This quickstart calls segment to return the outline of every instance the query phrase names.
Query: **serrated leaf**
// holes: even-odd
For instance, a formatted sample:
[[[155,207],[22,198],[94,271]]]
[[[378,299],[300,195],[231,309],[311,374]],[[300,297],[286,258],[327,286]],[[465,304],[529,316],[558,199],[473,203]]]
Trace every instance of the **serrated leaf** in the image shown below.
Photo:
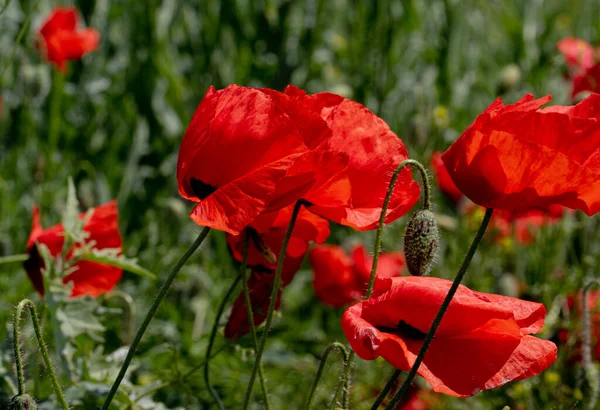
[[[81,334],[87,334],[93,338],[99,333],[105,330],[104,326],[98,321],[94,313],[97,304],[84,300],[77,300],[63,305],[56,310],[56,317],[60,323],[60,327],[61,331],[65,336],[73,338]]]
[[[111,249],[107,248],[105,249],[93,249],[80,256],[82,260],[97,262],[117,267],[118,267],[135,274],[152,279],[156,279],[156,275],[148,270],[142,267],[137,264],[137,258],[128,258],[123,255],[119,255],[120,249]]]

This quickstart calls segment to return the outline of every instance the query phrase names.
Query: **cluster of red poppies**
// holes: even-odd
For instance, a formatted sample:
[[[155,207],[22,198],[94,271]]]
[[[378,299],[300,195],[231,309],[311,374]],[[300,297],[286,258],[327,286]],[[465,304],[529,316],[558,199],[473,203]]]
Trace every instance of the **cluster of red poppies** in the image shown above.
[[[376,229],[392,172],[409,156],[403,143],[381,119],[360,104],[329,92],[310,95],[291,85],[284,92],[231,85],[222,90],[209,89],[197,109],[182,140],[177,166],[177,181],[180,195],[196,204],[190,216],[197,224],[226,232],[233,258],[247,263],[252,272],[248,282],[255,326],[265,319],[273,289],[273,277],[289,224],[294,225],[283,259],[282,285],[290,284],[312,242],[323,244],[329,235],[329,221],[360,230]],[[529,94],[513,105],[504,105],[500,99],[491,104],[444,154],[433,159],[442,189],[456,202],[464,196],[481,207],[498,209],[509,222],[527,216],[551,215],[564,207],[580,210],[591,216],[600,210],[600,95],[593,94],[575,106],[545,106],[551,97],[535,98]],[[541,330],[546,312],[543,305],[502,296],[476,292],[460,286],[418,371],[436,391],[463,397],[540,373],[556,359],[556,345],[531,336]],[[355,248],[350,259],[338,248],[324,246],[311,249],[310,260],[315,270],[315,291],[324,302],[338,307],[357,302],[343,314],[342,327],[354,351],[367,361],[382,356],[397,369],[410,370],[450,286],[450,281],[431,277],[400,276],[404,263],[401,254],[383,255],[373,295],[363,301],[371,264],[363,248]],[[99,44],[95,30],[76,31],[76,16],[72,9],[58,9],[41,30],[47,57],[63,70],[65,60],[79,57]],[[73,296],[95,295],[112,289],[121,276],[121,269],[111,270],[93,262],[77,262],[80,268],[63,280],[74,283]],[[43,232],[36,210],[33,229],[28,245],[31,256],[27,271],[37,291],[43,293],[40,258],[34,243],[44,243],[55,257],[63,247],[60,224]],[[84,228],[98,247],[121,248],[114,201],[97,209]],[[400,172],[384,220],[389,224],[409,212],[419,199],[420,189],[407,168]],[[585,89],[596,90],[587,79],[596,70],[594,49],[570,38],[558,44],[570,64],[584,71],[572,93]],[[235,303],[224,334],[235,340],[250,330],[242,294]]]

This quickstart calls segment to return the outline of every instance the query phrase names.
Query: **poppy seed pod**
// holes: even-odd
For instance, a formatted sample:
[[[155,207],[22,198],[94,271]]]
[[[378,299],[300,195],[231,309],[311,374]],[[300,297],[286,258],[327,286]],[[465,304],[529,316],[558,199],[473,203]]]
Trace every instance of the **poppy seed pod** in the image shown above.
[[[9,406],[9,410],[35,410],[38,408],[36,403],[34,399],[28,394],[21,395],[15,396],[11,399]]]
[[[407,226],[404,239],[404,250],[407,267],[411,275],[418,276],[426,275],[434,265],[439,244],[439,232],[436,220],[434,214],[428,210],[419,210],[411,218]]]

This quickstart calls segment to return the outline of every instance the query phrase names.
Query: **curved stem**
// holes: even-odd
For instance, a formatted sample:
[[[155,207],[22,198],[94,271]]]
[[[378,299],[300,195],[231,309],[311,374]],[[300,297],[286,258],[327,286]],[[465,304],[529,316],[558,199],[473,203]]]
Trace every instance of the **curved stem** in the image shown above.
[[[130,295],[122,291],[118,290],[114,290],[105,297],[105,301],[113,299],[118,299],[122,301],[124,306],[124,310],[125,316],[124,320],[125,324],[123,334],[123,344],[126,345],[130,344],[133,336],[134,325],[133,320],[135,316],[135,308],[134,304],[133,299]]]
[[[371,410],[377,410],[397,380],[401,373],[401,371],[397,369],[396,369],[386,384],[383,390],[381,391],[373,405],[372,404]]]
[[[252,237],[250,232],[247,232],[244,240],[243,251],[243,258],[240,272],[243,277],[243,292],[249,326],[253,346],[255,353],[258,349],[258,341],[251,302],[248,285],[249,277],[247,273],[247,260],[249,241]],[[268,396],[268,392],[264,375],[262,364],[258,367],[258,372],[266,408],[268,410],[270,409],[270,402]],[[258,247],[258,241],[254,238],[256,246]],[[267,259],[266,254],[262,255]],[[258,235],[256,235],[257,239]]]
[[[222,401],[210,382],[209,371],[209,363],[211,358],[211,354],[214,343],[219,325],[220,319],[225,309],[226,303],[236,288],[242,276],[238,275],[228,290],[221,303],[218,309],[214,324],[210,334],[209,343],[207,348],[205,357],[204,376],[205,382],[209,390],[209,392],[221,410],[225,410]]]
[[[405,166],[410,165],[415,166],[420,173],[422,179],[424,192],[423,199],[423,208],[428,210],[430,207],[431,190],[426,169],[420,162],[412,159],[408,159],[401,162],[397,167],[392,175],[384,201],[376,234],[372,266],[370,277],[365,299],[369,299],[373,291],[378,263],[381,247],[382,235],[388,208],[390,203],[394,188],[400,173]],[[342,376],[342,380],[344,384],[344,394],[348,395],[350,375],[353,363],[355,353],[352,349],[349,356],[347,365]],[[347,410],[347,404],[343,407]],[[342,401],[347,402],[347,398]]]
[[[342,356],[342,358],[345,365],[348,357],[348,353],[344,345],[338,342],[333,342],[327,346],[323,354],[312,386],[309,395],[306,407],[307,410],[310,410],[312,407],[312,403],[326,363],[329,353],[334,349],[339,351]]]
[[[398,392],[386,407],[386,410],[390,410],[394,409],[396,404],[401,400],[408,390],[422,362],[431,342],[432,341],[444,315],[448,308],[457,289],[466,273],[468,267],[473,257],[489,223],[493,212],[493,208],[487,208],[479,229],[474,238],[472,243],[458,272],[427,334],[417,357],[406,379]]]
[[[287,248],[299,212],[303,204],[302,200],[298,200],[295,205],[292,212],[289,224],[286,231],[283,241],[276,269],[275,274],[269,307],[267,314],[263,336],[257,350],[254,364],[247,389],[243,406],[243,410],[248,408],[253,387],[258,371],[261,365],[261,361],[267,341],[279,290],[281,286],[281,276]]]
[[[19,325],[23,310],[28,306],[36,336],[42,357],[50,375],[51,381],[61,408],[65,410],[69,409],[52,364],[40,326],[35,306],[33,302],[28,299],[24,299],[17,305],[14,318],[13,331],[14,341],[15,357],[17,370],[18,388],[19,395],[24,395],[25,390],[22,361],[20,349],[20,329]]]
[[[169,289],[171,284],[182,267],[204,240],[210,231],[210,227],[205,227],[201,232],[198,237],[173,268],[160,290],[139,329],[129,349],[126,357],[123,363],[119,373],[103,405],[102,410],[108,410],[109,406],[117,391],[133,358],[137,347],[152,319]]]

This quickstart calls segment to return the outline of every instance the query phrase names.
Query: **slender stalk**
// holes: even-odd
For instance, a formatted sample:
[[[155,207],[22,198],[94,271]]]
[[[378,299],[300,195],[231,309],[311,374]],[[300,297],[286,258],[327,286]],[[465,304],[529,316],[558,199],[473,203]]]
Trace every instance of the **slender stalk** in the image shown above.
[[[402,399],[408,390],[422,362],[431,342],[432,341],[445,313],[447,310],[457,289],[466,273],[468,267],[487,228],[493,212],[493,208],[487,208],[484,217],[478,231],[475,236],[471,245],[446,297],[443,302],[427,334],[417,357],[406,379],[398,392],[386,407],[386,410],[390,410],[394,409],[396,404]]]
[[[396,369],[386,384],[383,390],[381,391],[373,405],[372,404],[371,410],[377,410],[391,389],[397,380],[401,373],[401,371],[397,369]]]
[[[333,410],[336,408],[337,398],[344,385],[344,381],[341,377],[338,383],[337,382],[336,388],[332,397],[332,399],[329,406],[329,410]],[[344,367],[344,371],[348,365],[348,361],[347,360]],[[343,398],[342,403],[346,402]]]
[[[13,330],[15,359],[17,370],[18,392],[19,396],[25,394],[25,385],[24,381],[22,359],[20,349],[20,320],[24,309],[28,306],[39,348],[48,371],[59,403],[63,410],[69,409],[52,364],[40,326],[35,306],[32,301],[28,299],[24,299],[17,305],[14,318]]]
[[[593,362],[592,355],[592,324],[590,312],[588,304],[588,295],[590,290],[593,285],[598,285],[598,282],[592,279],[589,283],[584,286],[582,293],[582,325],[582,365],[590,390],[590,398],[588,402],[588,409],[595,409],[600,391],[600,380],[598,371]]]
[[[111,402],[117,392],[119,386],[122,381],[135,353],[136,349],[151,321],[154,316],[177,274],[183,266],[195,251],[202,243],[210,231],[210,227],[205,227],[194,242],[172,269],[170,273],[155,299],[139,329],[131,345],[117,377],[103,405],[102,410],[108,410]]]
[[[240,271],[241,275],[243,275],[243,292],[246,309],[251,337],[253,344],[253,346],[255,353],[258,349],[258,341],[251,302],[248,285],[249,277],[247,273],[247,258],[249,242],[251,235],[247,232],[244,240],[243,251],[243,259]],[[266,409],[270,410],[270,402],[268,396],[268,391],[262,365],[262,364],[258,367],[258,372]]]
[[[0,265],[13,263],[24,262],[29,259],[29,254],[18,254],[16,255],[12,255],[1,257],[0,258]]]
[[[62,121],[61,110],[61,104],[64,88],[64,76],[56,67],[52,67],[52,86],[50,94],[50,100],[48,124],[49,155],[53,155],[54,152],[56,152],[59,141],[61,121]]]
[[[382,235],[388,208],[390,203],[394,188],[400,173],[403,168],[408,165],[415,166],[421,175],[424,190],[423,201],[423,209],[430,209],[431,195],[431,190],[426,169],[420,162],[412,159],[407,159],[399,164],[392,175],[384,201],[376,234],[375,245],[371,272],[367,291],[365,296],[365,300],[370,298],[372,294],[374,286],[379,257],[381,250]],[[355,353],[352,349],[350,353],[347,364],[342,375],[342,379],[344,387],[344,395],[347,395],[349,390],[349,382],[353,364]],[[344,408],[348,409],[346,396],[343,401],[345,404]]]
[[[242,276],[238,275],[227,291],[218,309],[214,324],[212,328],[205,357],[204,376],[205,382],[209,390],[209,392],[221,410],[224,410],[224,406],[218,394],[210,382],[210,369],[209,363],[211,358],[211,354],[219,325],[220,319],[225,309],[226,304],[231,295],[236,288]]]
[[[267,314],[263,336],[257,350],[254,364],[247,389],[243,406],[243,410],[247,409],[249,405],[253,387],[258,371],[261,365],[261,361],[267,341],[279,290],[281,286],[281,276],[287,248],[298,214],[303,204],[301,200],[296,202],[292,212],[291,218],[284,237],[276,269],[275,274],[269,307]]]
[[[130,295],[122,291],[118,290],[114,290],[105,297],[106,302],[113,299],[117,299],[123,302],[125,316],[124,321],[123,337],[122,345],[127,345],[131,343],[133,336],[134,325],[133,321],[135,316],[135,308],[134,304],[133,299]]]
[[[306,409],[309,410],[312,408],[312,404],[319,383],[329,354],[333,350],[338,350],[342,356],[344,364],[346,363],[348,356],[347,350],[344,345],[338,342],[333,342],[327,346],[321,358],[319,366],[316,374],[315,379],[311,388],[307,402]]]

